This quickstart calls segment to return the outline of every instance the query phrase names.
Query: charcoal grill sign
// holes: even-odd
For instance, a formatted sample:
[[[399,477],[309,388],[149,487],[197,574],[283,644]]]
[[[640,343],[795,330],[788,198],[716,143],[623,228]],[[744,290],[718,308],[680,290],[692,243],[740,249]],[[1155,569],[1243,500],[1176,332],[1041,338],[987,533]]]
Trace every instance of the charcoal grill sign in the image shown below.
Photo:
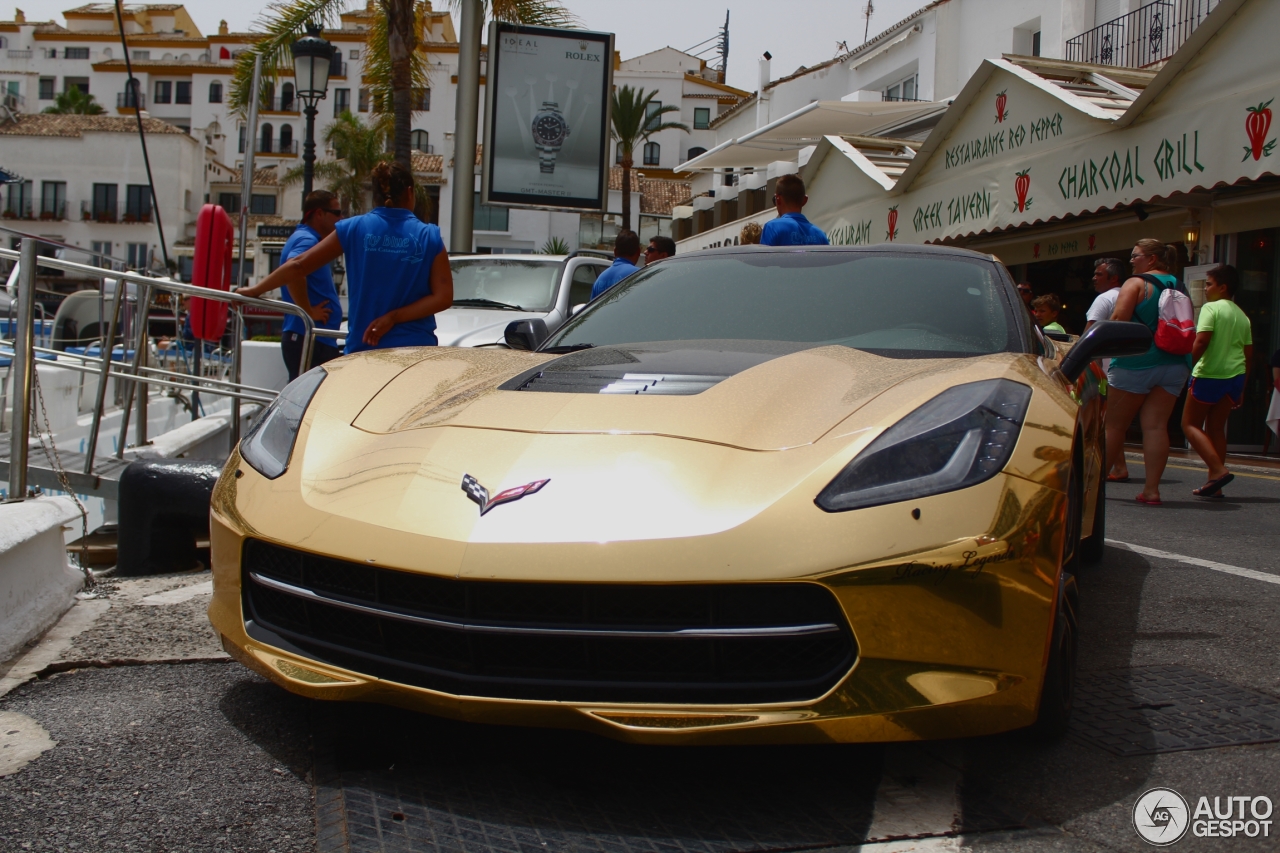
[[[489,204],[556,209],[605,210],[607,199],[609,112],[613,65],[613,34],[582,31],[516,26],[495,22],[489,26],[490,55],[487,84],[482,173],[482,202]]]

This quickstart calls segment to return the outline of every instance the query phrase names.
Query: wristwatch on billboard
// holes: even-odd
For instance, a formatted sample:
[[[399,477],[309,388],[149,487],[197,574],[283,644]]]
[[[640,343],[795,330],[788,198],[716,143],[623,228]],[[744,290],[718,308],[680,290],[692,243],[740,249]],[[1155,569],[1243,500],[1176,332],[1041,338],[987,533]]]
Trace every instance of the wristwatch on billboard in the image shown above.
[[[545,173],[553,173],[556,159],[569,133],[569,127],[557,104],[553,102],[543,102],[541,110],[533,117],[532,130],[534,141],[539,153],[540,172]]]

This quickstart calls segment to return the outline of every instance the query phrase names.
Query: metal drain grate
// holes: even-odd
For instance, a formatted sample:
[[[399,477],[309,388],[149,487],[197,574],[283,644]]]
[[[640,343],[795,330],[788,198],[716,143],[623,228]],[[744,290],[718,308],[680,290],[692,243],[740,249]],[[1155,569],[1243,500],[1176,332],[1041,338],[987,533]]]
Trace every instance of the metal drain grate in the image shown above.
[[[1164,665],[1079,675],[1073,730],[1077,736],[1121,757],[1280,741],[1280,700],[1180,666]]]
[[[469,726],[378,706],[352,705],[315,708],[312,724],[314,734],[318,853],[379,853],[421,851],[440,853],[643,853],[760,853],[785,849],[815,849],[862,844],[870,830],[881,773],[881,747],[828,744],[800,747],[635,747],[573,732]],[[958,832],[969,833],[1025,828],[1031,824],[977,791],[967,791]]]

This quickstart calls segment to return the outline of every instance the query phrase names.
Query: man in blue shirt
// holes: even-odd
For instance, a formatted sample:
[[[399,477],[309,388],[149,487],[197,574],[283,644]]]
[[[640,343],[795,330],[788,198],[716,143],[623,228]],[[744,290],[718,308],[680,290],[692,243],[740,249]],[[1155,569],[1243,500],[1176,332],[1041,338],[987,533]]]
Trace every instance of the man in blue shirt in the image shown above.
[[[639,236],[632,230],[624,230],[619,232],[615,241],[615,259],[611,267],[600,274],[593,286],[591,296],[593,300],[610,288],[638,270],[637,263],[641,253]]]
[[[779,217],[764,225],[759,244],[770,246],[829,245],[829,240],[823,231],[810,223],[801,211],[807,201],[806,189],[802,179],[794,174],[786,174],[777,179],[774,199]]]
[[[285,243],[281,255],[281,264],[310,249],[335,230],[336,223],[343,217],[337,196],[327,191],[319,190],[311,192],[304,201],[302,222]],[[329,263],[314,272],[306,276],[306,288],[295,294],[292,287],[281,288],[281,298],[285,301],[300,305],[311,315],[317,328],[338,330],[343,317]],[[285,314],[281,351],[291,382],[302,372],[300,366],[305,329],[302,319],[292,314]],[[335,337],[315,336],[308,370],[342,355]],[[238,289],[238,293],[249,296],[258,296],[270,288],[264,288],[265,281],[256,286]]]

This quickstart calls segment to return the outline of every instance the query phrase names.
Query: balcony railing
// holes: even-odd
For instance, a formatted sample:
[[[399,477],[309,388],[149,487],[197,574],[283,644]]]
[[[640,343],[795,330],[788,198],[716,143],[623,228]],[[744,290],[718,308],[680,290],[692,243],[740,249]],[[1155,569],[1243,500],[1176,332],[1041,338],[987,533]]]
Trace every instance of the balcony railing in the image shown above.
[[[87,201],[81,201],[81,220],[103,223],[150,223],[154,220],[150,208],[141,208],[127,204],[104,204]]]
[[[265,97],[261,99],[259,110],[265,112],[275,112],[300,113],[303,106],[302,100],[296,96],[278,96],[269,98]]]
[[[910,98],[899,96],[891,96],[887,94],[882,94],[882,101],[887,102],[912,102],[923,103],[928,102],[924,99]]]
[[[31,49],[7,49],[7,57],[10,59],[28,59],[32,58],[33,52]]]
[[[128,91],[117,93],[117,108],[136,108],[146,110],[146,94],[126,90]]]
[[[255,153],[260,154],[272,154],[297,155],[298,151],[298,140],[292,140],[285,142],[278,139],[266,140],[259,139],[255,141]],[[244,153],[242,143],[239,153]]]
[[[0,210],[0,218],[9,219],[24,219],[29,220],[34,218],[33,202],[29,200],[20,200],[14,199],[6,202]]]
[[[1070,61],[1122,67],[1143,68],[1168,58],[1180,47],[1218,4],[1219,0],[1158,0],[1121,17],[1105,23],[1067,41],[1065,58]]]
[[[42,220],[65,220],[67,211],[67,201],[60,201],[42,200],[40,210],[39,218]]]
[[[336,57],[331,61],[330,78],[341,77],[345,78],[347,75],[347,64]]]

